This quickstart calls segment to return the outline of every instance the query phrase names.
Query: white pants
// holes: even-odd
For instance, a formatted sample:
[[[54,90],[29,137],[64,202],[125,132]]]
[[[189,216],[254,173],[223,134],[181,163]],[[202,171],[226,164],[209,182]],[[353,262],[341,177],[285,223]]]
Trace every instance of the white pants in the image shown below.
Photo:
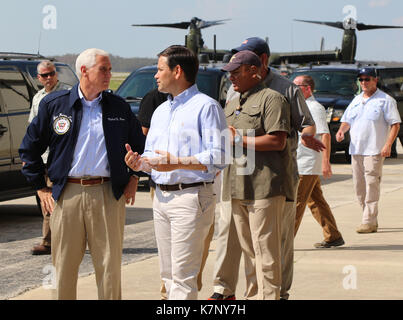
[[[165,284],[167,295],[169,300],[196,300],[198,291],[197,278],[201,266],[205,239],[214,221],[214,215],[216,199],[213,193],[213,184],[206,184],[208,185],[189,188],[177,191],[162,191],[157,186],[154,198],[153,205],[155,231],[160,261],[160,270],[161,278]]]

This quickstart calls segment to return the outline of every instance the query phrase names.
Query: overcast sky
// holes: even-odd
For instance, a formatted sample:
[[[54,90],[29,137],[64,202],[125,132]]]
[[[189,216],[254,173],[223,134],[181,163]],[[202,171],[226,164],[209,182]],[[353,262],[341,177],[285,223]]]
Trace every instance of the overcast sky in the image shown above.
[[[403,0],[303,0],[167,0],[32,0],[2,1],[0,25],[0,51],[7,51],[36,53],[40,45],[40,53],[51,56],[69,53],[78,53],[89,47],[97,47],[123,57],[156,57],[156,54],[172,44],[183,44],[187,31],[178,29],[152,28],[133,28],[130,24],[139,23],[167,23],[188,21],[195,16],[205,20],[232,19],[225,24],[201,30],[207,47],[213,47],[213,35],[217,34],[217,49],[230,49],[237,46],[246,38],[251,36],[268,37],[270,46],[272,52],[291,51],[316,50],[320,48],[321,37],[325,37],[325,50],[341,48],[342,30],[319,25],[314,25],[292,21],[296,19],[335,21],[342,21],[347,15],[356,15],[358,21],[366,24],[403,25]],[[403,29],[384,29],[386,30],[363,31],[357,32],[358,40],[357,59],[366,60],[403,61]]]

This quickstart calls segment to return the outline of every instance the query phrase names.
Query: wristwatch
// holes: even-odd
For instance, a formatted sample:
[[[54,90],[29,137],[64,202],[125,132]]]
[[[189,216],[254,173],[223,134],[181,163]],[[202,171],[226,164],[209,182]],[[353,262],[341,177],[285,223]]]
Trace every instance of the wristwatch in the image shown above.
[[[237,133],[236,134],[234,138],[234,144],[237,145],[243,145],[243,137]]]

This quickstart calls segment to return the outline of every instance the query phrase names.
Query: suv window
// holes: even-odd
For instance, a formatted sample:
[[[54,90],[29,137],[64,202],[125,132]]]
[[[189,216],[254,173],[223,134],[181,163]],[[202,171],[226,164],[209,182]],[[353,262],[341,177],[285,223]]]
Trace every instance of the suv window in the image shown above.
[[[151,72],[143,72],[135,74],[130,78],[118,89],[117,94],[127,99],[142,98],[151,90],[157,88],[156,80],[154,78],[155,73]]]
[[[292,74],[290,77],[291,81],[296,77],[303,74],[311,76],[315,82],[315,88],[314,93],[322,94],[334,94],[338,95],[349,96],[356,95],[360,93],[360,87],[357,78],[357,74],[355,70],[354,71],[342,70],[338,71],[334,70],[330,71],[322,70],[304,70]]]
[[[156,70],[153,71],[133,73],[118,89],[115,93],[126,99],[141,99],[150,91],[158,87],[154,77]],[[207,72],[200,70],[197,76],[196,83],[200,91],[219,101],[226,98],[225,95],[231,83],[226,75],[220,78],[219,73],[213,72]],[[226,78],[223,83],[218,83],[222,78]],[[223,93],[219,93],[220,89]]]
[[[70,68],[67,66],[59,65],[55,64],[58,75],[58,80],[63,83],[68,85],[73,86],[77,83],[77,78]],[[37,77],[37,65],[33,65],[31,64],[27,66],[27,70],[30,75],[35,83],[39,89],[43,89],[43,86],[39,81]]]
[[[379,88],[389,94],[397,100],[399,101],[403,100],[403,68],[389,69],[378,69],[379,77]]]
[[[30,100],[29,95],[25,81],[21,74],[14,69],[15,68],[8,67],[4,68],[0,68],[0,88],[1,94],[9,112],[13,111],[30,109]]]

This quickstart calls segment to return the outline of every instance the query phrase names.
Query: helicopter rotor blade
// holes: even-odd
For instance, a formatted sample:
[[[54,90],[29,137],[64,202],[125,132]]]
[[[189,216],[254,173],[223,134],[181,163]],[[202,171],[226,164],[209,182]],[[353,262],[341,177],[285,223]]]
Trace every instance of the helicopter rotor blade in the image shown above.
[[[332,22],[320,21],[316,21],[304,20],[294,19],[294,21],[296,21],[310,23],[324,25],[340,29],[344,29],[343,24],[343,22]]]
[[[225,21],[228,21],[232,19],[223,19],[221,20],[209,21],[205,21],[203,20],[199,21],[198,26],[200,29],[207,28],[212,26],[224,24]]]
[[[162,27],[173,28],[184,29],[188,29],[190,22],[180,22],[182,23],[177,23],[159,24],[133,24],[130,26],[139,27]]]
[[[392,29],[403,28],[403,26],[378,25],[368,25],[361,23],[357,23],[357,30],[362,31],[368,30],[381,29]]]

